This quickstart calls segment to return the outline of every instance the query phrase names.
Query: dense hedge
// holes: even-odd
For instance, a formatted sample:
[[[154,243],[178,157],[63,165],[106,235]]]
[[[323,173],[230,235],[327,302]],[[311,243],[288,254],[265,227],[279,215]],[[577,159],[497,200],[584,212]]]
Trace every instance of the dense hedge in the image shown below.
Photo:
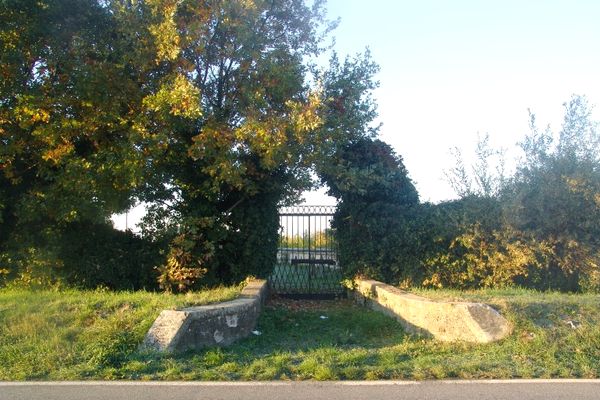
[[[153,289],[157,288],[155,267],[160,255],[156,245],[141,238],[130,231],[125,232],[117,230],[106,224],[87,225],[83,224],[77,224],[69,228],[63,235],[59,255],[64,264],[62,274],[70,285],[90,288],[101,287],[122,290]]]
[[[94,288],[101,287],[118,290],[157,289],[155,267],[161,258],[156,244],[149,242],[130,232],[115,230],[109,223],[72,223],[58,229],[40,231],[35,234],[29,232],[21,236],[13,236],[11,241],[5,245],[0,257],[0,261],[5,272],[2,280],[13,285],[36,286],[70,286],[84,288]]]
[[[543,237],[532,231],[518,229],[507,222],[505,209],[499,200],[488,198],[472,197],[436,205],[428,204],[405,206],[377,201],[353,210],[341,203],[334,220],[340,249],[340,260],[348,277],[361,275],[385,281],[394,285],[468,289],[492,287],[522,286],[542,290],[581,291],[595,291],[600,289],[597,266],[599,258],[598,250],[587,243],[577,242],[571,239],[570,245],[548,237]]]
[[[419,229],[419,224],[415,219],[418,206],[411,207],[382,202],[376,202],[366,205],[348,204],[343,202],[339,206],[332,224],[336,230],[340,253],[339,258],[346,274],[350,277],[358,274],[389,282],[396,282],[419,274],[419,252],[422,247],[421,238],[414,234],[414,229]]]
[[[332,225],[336,232],[340,255],[340,260],[348,277],[359,274],[390,281],[416,273],[418,264],[417,256],[418,238],[411,231],[411,226],[415,226],[415,211],[418,207],[418,193],[408,177],[401,158],[396,155],[389,145],[379,140],[363,139],[342,148],[332,159],[327,170],[322,171],[321,179],[330,187],[330,193],[340,199]]]
[[[241,281],[250,275],[259,278],[267,278],[275,264],[279,234],[279,221],[277,203],[279,197],[272,193],[263,193],[252,198],[233,209],[229,217],[230,224],[228,232],[236,232],[225,237],[216,254],[216,265],[212,281],[214,283],[233,283]]]

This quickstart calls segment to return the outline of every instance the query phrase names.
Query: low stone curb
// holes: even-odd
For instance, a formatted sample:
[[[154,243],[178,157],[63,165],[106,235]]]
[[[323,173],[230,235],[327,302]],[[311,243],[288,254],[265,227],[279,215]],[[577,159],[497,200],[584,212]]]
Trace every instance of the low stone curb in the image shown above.
[[[175,352],[214,346],[227,346],[239,339],[249,336],[255,327],[263,304],[267,297],[268,285],[266,280],[252,280],[244,287],[239,298],[229,301],[211,305],[191,307],[180,310],[163,310],[154,322],[140,347],[163,352]]]
[[[394,287],[378,281],[357,279],[355,283],[354,296],[356,301],[376,310],[391,316],[400,322],[408,332],[430,336],[442,341],[462,341],[480,343],[487,343],[499,340],[509,335],[512,330],[510,323],[494,309],[488,305],[480,303],[436,301],[408,293]]]

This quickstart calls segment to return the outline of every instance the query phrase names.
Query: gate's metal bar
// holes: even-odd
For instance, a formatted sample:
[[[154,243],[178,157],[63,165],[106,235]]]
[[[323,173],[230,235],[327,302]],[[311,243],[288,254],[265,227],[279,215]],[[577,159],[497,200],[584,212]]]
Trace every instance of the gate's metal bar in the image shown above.
[[[311,216],[308,216],[308,260],[311,260]],[[312,288],[312,276],[313,278],[312,270],[312,266],[308,263],[306,266],[308,274],[308,291],[310,292]]]
[[[342,277],[335,246],[335,239],[330,225],[336,207],[328,206],[298,206],[280,209],[280,235],[277,263],[270,278],[272,288],[275,293],[298,296],[318,297],[343,294],[344,290],[340,284]]]

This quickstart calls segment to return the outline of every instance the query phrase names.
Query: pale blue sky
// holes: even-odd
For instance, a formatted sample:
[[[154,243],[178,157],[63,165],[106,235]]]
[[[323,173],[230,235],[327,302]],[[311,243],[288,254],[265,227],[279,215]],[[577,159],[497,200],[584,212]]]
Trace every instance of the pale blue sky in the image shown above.
[[[382,66],[378,78],[382,87],[375,93],[382,123],[381,138],[391,144],[403,158],[423,200],[439,201],[451,198],[453,194],[443,179],[443,170],[450,167],[449,147],[457,146],[472,150],[478,132],[490,134],[492,142],[499,146],[512,147],[528,130],[528,107],[533,110],[542,124],[551,123],[553,128],[559,128],[562,115],[562,104],[574,93],[587,95],[591,103],[600,105],[600,0],[541,1],[433,0],[398,1],[384,0],[328,0],[329,17],[341,17],[341,24],[335,33],[337,50],[340,55],[359,53],[369,46],[374,60]],[[332,202],[320,196],[308,196],[307,203]]]

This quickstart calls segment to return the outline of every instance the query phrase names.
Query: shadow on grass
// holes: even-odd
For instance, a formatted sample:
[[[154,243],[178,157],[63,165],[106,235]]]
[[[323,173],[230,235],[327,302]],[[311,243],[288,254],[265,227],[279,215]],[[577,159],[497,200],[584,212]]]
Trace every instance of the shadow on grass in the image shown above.
[[[226,348],[211,348],[183,353],[165,355],[152,352],[134,352],[127,361],[115,367],[121,372],[122,378],[139,379],[203,379],[220,380],[243,379],[364,379],[365,366],[382,364],[378,349],[401,344],[407,337],[401,325],[391,318],[355,305],[346,300],[338,301],[322,301],[322,307],[312,307],[308,310],[292,310],[280,305],[265,307],[256,329],[259,333]],[[397,363],[410,358],[405,354],[388,355],[387,363]]]
[[[516,325],[513,334],[504,340],[492,344],[448,343],[407,335],[399,323],[386,316],[355,305],[347,301],[329,301],[306,307],[300,302],[291,307],[279,304],[266,306],[257,326],[260,335],[250,337],[226,348],[214,348],[179,354],[140,353],[136,349],[117,365],[96,366],[89,376],[107,379],[200,380],[258,380],[431,379],[454,378],[472,379],[495,378],[594,378],[600,376],[600,335],[598,297],[581,298],[575,297],[542,298],[538,296],[497,303],[500,310]],[[579,324],[574,328],[567,321]]]

